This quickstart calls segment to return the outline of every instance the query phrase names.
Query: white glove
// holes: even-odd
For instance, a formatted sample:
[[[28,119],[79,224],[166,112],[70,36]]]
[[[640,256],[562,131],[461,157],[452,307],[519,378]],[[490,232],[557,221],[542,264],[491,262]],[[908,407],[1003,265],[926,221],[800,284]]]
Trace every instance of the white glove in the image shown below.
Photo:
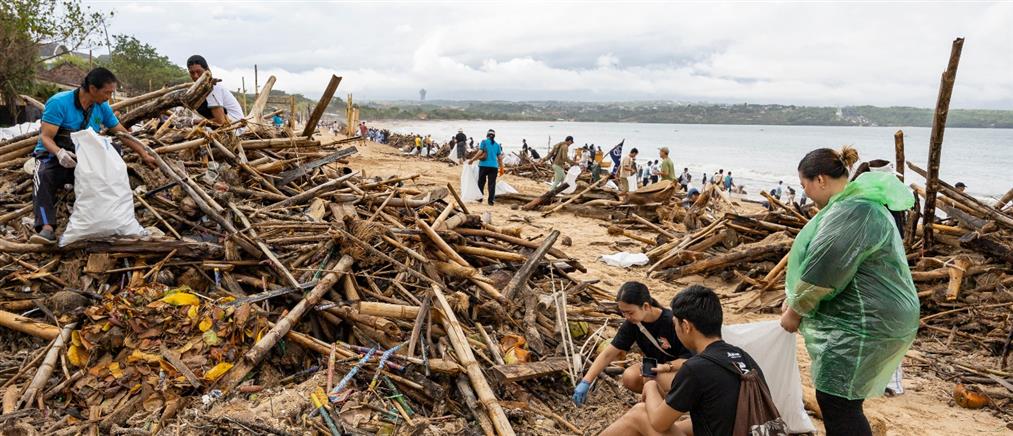
[[[57,152],[57,158],[60,165],[66,168],[73,168],[77,165],[76,159],[76,155],[72,152],[62,148]]]

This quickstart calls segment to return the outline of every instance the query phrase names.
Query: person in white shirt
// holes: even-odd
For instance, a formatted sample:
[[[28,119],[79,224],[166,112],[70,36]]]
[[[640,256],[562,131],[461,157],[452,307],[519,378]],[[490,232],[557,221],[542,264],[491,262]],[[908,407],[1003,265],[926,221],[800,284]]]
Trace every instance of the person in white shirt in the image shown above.
[[[228,124],[244,118],[243,110],[235,96],[219,83],[215,83],[205,102],[196,110],[199,114],[212,121],[219,126]],[[187,68],[191,79],[195,81],[199,79],[205,71],[210,71],[206,61],[201,55],[193,55],[187,59]]]

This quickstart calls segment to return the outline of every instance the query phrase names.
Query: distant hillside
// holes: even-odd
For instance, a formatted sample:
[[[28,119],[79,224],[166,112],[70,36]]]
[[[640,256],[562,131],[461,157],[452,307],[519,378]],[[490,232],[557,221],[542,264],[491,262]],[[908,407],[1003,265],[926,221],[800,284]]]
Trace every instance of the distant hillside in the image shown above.
[[[422,102],[395,101],[391,102],[372,102],[361,105],[361,119],[421,119],[444,120],[470,119],[545,121],[630,122],[653,123],[714,124],[813,125],[836,126],[931,126],[933,110],[923,108],[858,106],[838,107],[815,107],[784,105],[734,104],[695,104],[668,102],[615,102],[611,103],[571,102],[442,101]],[[999,110],[955,109],[950,111],[947,123],[949,127],[1013,128],[1013,111]]]

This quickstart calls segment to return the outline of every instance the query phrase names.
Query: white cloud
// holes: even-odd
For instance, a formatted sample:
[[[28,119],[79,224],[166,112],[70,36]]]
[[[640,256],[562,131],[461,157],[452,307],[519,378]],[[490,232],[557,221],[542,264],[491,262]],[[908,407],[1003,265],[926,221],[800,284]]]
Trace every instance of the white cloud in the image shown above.
[[[117,11],[110,33],[129,33],[154,45],[180,64],[192,53],[202,53],[229,88],[239,88],[242,76],[252,89],[253,64],[258,64],[261,76],[277,75],[277,88],[317,97],[333,72],[344,77],[339,93],[355,92],[357,99],[415,99],[418,88],[426,88],[431,99],[572,99],[605,100],[645,99],[833,105],[856,104],[934,106],[939,79],[954,37],[967,36],[952,103],[954,107],[1009,108],[1013,103],[1013,56],[1008,55],[1013,43],[1013,4],[817,4],[499,3],[288,3],[244,2],[223,4],[146,2],[129,4],[99,3],[94,6]]]

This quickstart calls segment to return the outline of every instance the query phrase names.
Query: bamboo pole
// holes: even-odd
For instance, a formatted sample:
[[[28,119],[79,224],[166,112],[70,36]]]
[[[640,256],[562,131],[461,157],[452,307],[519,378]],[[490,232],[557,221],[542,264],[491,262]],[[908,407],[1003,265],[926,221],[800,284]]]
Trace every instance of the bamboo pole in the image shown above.
[[[507,300],[511,300],[519,295],[520,291],[527,287],[527,281],[533,273],[536,267],[555,242],[560,234],[559,230],[553,230],[544,240],[539,248],[532,253],[506,286],[504,290],[504,296]]]
[[[9,312],[0,310],[0,326],[41,338],[49,340],[55,339],[60,333],[60,329],[54,326]]]
[[[902,130],[898,130],[894,135],[895,144],[896,170],[898,174],[898,177],[903,183],[905,170],[904,167],[905,160],[904,141],[904,134]]]
[[[18,401],[16,408],[20,409],[24,406],[31,405],[36,397],[42,391],[53,372],[57,361],[65,345],[68,341],[72,331],[77,325],[77,323],[69,323],[63,327],[58,336],[54,338],[51,346],[32,381]]]
[[[933,126],[931,131],[928,158],[928,170],[926,178],[926,198],[923,214],[923,252],[930,252],[934,244],[933,224],[935,219],[936,198],[939,185],[938,179],[941,156],[941,150],[949,106],[964,39],[958,37],[952,44],[949,61],[946,69],[942,75],[938,97],[933,120]]]
[[[432,293],[435,299],[436,308],[440,310],[444,316],[441,320],[450,342],[460,363],[464,366],[469,379],[479,400],[489,417],[498,435],[503,436],[511,436],[515,434],[507,417],[486,379],[455,314],[439,286],[431,285]]]
[[[286,335],[310,308],[316,305],[338,280],[342,276],[351,271],[354,259],[345,254],[337,263],[298,304],[294,307],[281,319],[252,347],[244,355],[243,359],[220,379],[218,384],[225,391],[232,391],[254,367],[260,363],[281,337]]]
[[[416,224],[428,237],[437,247],[440,251],[447,255],[450,259],[462,266],[468,267],[472,266],[441,238],[433,228],[420,219],[416,218]]]

